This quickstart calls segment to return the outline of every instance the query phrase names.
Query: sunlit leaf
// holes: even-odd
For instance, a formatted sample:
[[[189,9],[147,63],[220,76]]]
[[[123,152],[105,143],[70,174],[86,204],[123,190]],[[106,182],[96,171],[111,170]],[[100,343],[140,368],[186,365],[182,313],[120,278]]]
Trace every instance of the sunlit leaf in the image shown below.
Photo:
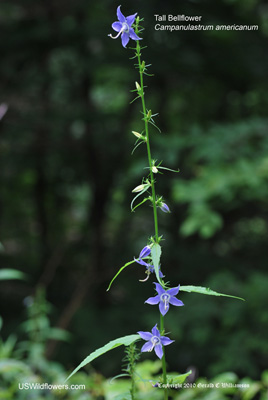
[[[154,268],[157,279],[160,284],[161,284],[161,282],[159,274],[160,262],[161,252],[161,247],[159,244],[155,243],[154,243],[151,249],[151,254]]]
[[[75,370],[70,374],[66,380],[66,381],[72,376],[79,370],[100,356],[115,348],[116,348],[122,345],[127,346],[128,346],[141,338],[138,334],[133,334],[116,339],[108,343],[104,346],[96,350],[83,360]]]
[[[221,296],[233,298],[245,301],[244,299],[239,297],[225,294],[219,293],[210,289],[211,288],[207,288],[199,286],[180,286],[180,291],[192,292],[202,294],[216,296]]]
[[[26,275],[20,271],[13,269],[1,269],[0,272],[0,280],[10,280],[19,279],[23,280],[26,279]]]

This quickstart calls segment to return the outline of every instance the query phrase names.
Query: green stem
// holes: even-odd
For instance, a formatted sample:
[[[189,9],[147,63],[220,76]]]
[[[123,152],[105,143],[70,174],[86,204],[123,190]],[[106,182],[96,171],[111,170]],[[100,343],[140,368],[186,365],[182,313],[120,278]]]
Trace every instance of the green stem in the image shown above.
[[[158,224],[157,212],[156,199],[155,187],[154,178],[152,170],[153,165],[152,161],[150,145],[149,134],[149,122],[147,116],[147,112],[145,102],[144,89],[143,76],[144,72],[144,68],[141,62],[141,50],[138,40],[137,42],[136,49],[136,53],[138,60],[140,79],[140,94],[145,125],[145,129],[147,148],[148,159],[150,171],[150,176],[152,196],[153,210],[154,219],[155,235],[155,239],[156,243],[159,243]],[[163,352],[162,363],[163,379],[163,383],[166,384],[167,382],[165,351],[164,346],[162,346]],[[163,335],[165,330],[164,327],[164,318],[160,312],[160,334]],[[166,387],[164,390],[164,400],[168,400],[168,390]],[[138,33],[138,29],[137,27],[136,33]]]
[[[155,229],[155,239],[157,244],[159,242],[158,227],[158,222],[156,202],[156,198],[154,178],[152,170],[153,165],[152,161],[150,145],[148,120],[146,118],[147,114],[145,102],[144,91],[143,74],[143,70],[141,62],[141,51],[140,46],[138,40],[136,49],[139,67],[140,81],[141,93],[140,98],[141,96],[142,108],[144,117],[146,138],[147,148],[148,159],[150,171],[150,176],[153,204],[154,225]]]
[[[163,352],[162,363],[163,379],[163,383],[166,384],[167,382],[166,365],[165,354],[165,350],[164,346],[162,346]],[[161,336],[164,335],[164,317],[160,312],[160,334]],[[167,400],[168,398],[168,393],[166,388],[165,391],[165,395],[164,399]]]

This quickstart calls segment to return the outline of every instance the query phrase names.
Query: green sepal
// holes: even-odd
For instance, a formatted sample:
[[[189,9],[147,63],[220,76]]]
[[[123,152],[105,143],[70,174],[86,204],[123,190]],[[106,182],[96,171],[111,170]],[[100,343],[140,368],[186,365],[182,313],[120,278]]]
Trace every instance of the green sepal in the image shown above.
[[[154,243],[151,249],[152,263],[153,261],[154,270],[158,281],[162,286],[162,283],[160,279],[159,272],[160,261],[161,253],[161,247],[158,243]]]
[[[133,150],[132,150],[131,154],[132,156],[135,151],[141,144],[145,143],[145,141],[141,141],[136,145],[135,146]]]
[[[134,210],[144,203],[150,199],[148,198],[143,199],[138,205],[136,205],[132,210],[133,213],[134,211]]]
[[[111,341],[104,346],[96,350],[84,359],[75,369],[68,377],[65,381],[65,382],[71,378],[76,372],[91,362],[95,359],[109,351],[122,345],[127,346],[128,346],[138,340],[141,337],[137,334],[133,334],[131,335],[125,336]]]
[[[209,288],[207,288],[199,286],[180,286],[180,291],[191,292],[208,295],[218,296],[222,296],[227,297],[238,299],[244,301],[245,301],[245,299],[235,296],[219,293],[214,291]]]
[[[156,165],[157,169],[162,169],[177,173],[181,172],[180,171],[178,168],[178,170],[174,170],[166,167],[157,166]]]
[[[114,277],[112,279],[106,291],[109,291],[113,282],[122,271],[128,266],[136,262],[135,260],[128,262],[122,267],[121,267]]]

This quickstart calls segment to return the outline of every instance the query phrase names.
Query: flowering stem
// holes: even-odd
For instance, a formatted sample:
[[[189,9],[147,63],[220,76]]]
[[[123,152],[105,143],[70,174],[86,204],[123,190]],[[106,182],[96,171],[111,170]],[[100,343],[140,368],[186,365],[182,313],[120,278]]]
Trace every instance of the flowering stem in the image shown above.
[[[156,200],[155,185],[153,173],[152,169],[153,165],[152,161],[150,144],[149,135],[149,129],[150,111],[146,110],[144,91],[144,87],[143,78],[145,66],[141,61],[141,48],[138,40],[136,46],[136,54],[138,61],[140,80],[140,89],[138,92],[141,98],[145,127],[145,132],[146,138],[148,159],[150,172],[150,179],[152,195],[153,212],[154,218],[155,235],[155,239],[156,243],[159,243],[158,224],[157,211]],[[162,346],[163,352],[162,360],[163,382],[165,384],[167,383],[166,366],[165,353],[164,346]],[[160,329],[161,335],[164,334],[164,318],[160,312]],[[164,390],[164,400],[168,400],[168,392],[166,387]],[[137,20],[136,32],[138,35],[138,22]]]
[[[141,99],[144,118],[147,149],[148,159],[150,171],[150,178],[152,194],[153,212],[154,217],[155,237],[156,243],[159,243],[158,226],[157,210],[156,203],[156,199],[154,179],[152,169],[153,165],[152,161],[150,145],[149,134],[149,128],[148,126],[149,122],[146,109],[144,93],[144,86],[143,81],[144,67],[142,66],[141,59],[141,49],[138,41],[137,40],[136,51],[137,57],[138,59],[140,79],[140,95]]]

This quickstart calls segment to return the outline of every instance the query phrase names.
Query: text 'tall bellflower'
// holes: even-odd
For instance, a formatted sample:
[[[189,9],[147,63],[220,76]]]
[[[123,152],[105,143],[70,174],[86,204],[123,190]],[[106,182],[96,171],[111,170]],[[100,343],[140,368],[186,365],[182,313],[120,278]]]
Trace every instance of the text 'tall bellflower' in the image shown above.
[[[142,40],[142,39],[138,37],[134,30],[131,26],[132,26],[135,20],[137,13],[134,14],[127,17],[125,17],[122,13],[120,9],[120,5],[117,9],[117,13],[118,21],[117,21],[112,24],[112,28],[119,33],[115,36],[110,35],[112,34],[107,35],[113,39],[117,39],[121,34],[121,38],[123,47],[126,47],[130,39],[137,41],[138,40]]]

